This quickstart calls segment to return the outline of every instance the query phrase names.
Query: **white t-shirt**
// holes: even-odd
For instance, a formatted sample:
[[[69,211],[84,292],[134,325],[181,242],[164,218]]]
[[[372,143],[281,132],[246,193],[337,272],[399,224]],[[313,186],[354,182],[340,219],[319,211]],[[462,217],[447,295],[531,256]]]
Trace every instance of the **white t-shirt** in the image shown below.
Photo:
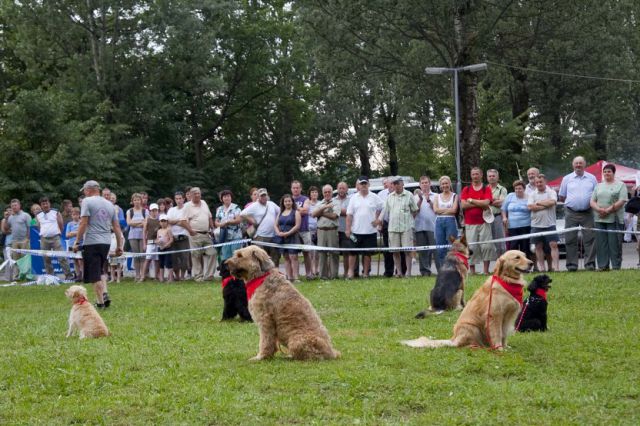
[[[167,215],[169,221],[178,220],[184,220],[184,206],[180,210],[176,205],[168,210]],[[171,225],[171,231],[174,236],[182,235],[187,236],[189,235],[187,230],[183,227],[179,225]]]
[[[255,202],[247,207],[241,212],[241,216],[251,216],[259,225],[255,235],[259,237],[265,237],[270,238],[275,236],[275,221],[280,211],[280,207],[271,201],[267,201],[267,205],[264,205],[259,202]]]
[[[372,223],[376,218],[376,213],[381,211],[383,209],[384,205],[383,201],[375,194],[369,192],[364,198],[359,192],[351,196],[347,210],[347,215],[352,215],[351,228],[351,232],[355,234],[370,234],[377,233],[377,228],[372,225]]]
[[[543,210],[531,212],[531,226],[538,228],[548,228],[552,226],[556,226],[556,205]],[[528,197],[528,205],[534,204],[540,201],[552,199],[557,202],[557,193],[552,189],[547,186],[545,192],[534,191]]]

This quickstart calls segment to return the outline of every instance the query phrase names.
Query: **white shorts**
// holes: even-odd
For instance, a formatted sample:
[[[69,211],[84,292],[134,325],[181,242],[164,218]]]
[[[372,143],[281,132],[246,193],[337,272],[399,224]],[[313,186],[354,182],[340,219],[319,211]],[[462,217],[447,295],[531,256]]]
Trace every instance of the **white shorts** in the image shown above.
[[[146,250],[146,260],[149,260],[156,261],[160,259],[156,253],[158,253],[158,247],[156,243],[147,243]]]

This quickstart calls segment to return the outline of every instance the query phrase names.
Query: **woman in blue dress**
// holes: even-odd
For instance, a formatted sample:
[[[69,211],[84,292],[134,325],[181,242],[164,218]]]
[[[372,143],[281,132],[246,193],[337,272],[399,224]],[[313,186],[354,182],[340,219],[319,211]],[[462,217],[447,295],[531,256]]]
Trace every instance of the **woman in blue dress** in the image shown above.
[[[284,194],[280,201],[280,213],[277,218],[275,225],[275,229],[277,238],[281,244],[300,244],[301,240],[298,232],[301,224],[301,215],[297,210],[297,206],[290,194]],[[285,267],[287,278],[295,283],[299,283],[299,265],[298,256],[301,250],[295,249],[286,249],[284,248],[279,250],[285,259]]]

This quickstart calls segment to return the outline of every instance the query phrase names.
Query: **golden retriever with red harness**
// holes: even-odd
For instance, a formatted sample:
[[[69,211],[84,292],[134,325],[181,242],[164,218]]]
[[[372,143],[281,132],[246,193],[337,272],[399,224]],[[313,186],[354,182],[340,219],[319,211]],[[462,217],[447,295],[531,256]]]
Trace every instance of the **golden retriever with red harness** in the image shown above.
[[[452,339],[446,340],[432,340],[426,337],[400,342],[408,346],[421,348],[426,347],[433,348],[446,346],[453,347],[487,347],[492,349],[503,350],[507,345],[507,337],[513,333],[515,321],[522,307],[523,289],[526,284],[521,275],[530,269],[532,263],[522,251],[510,250],[501,256],[496,263],[494,273],[474,294],[465,307],[454,326]]]

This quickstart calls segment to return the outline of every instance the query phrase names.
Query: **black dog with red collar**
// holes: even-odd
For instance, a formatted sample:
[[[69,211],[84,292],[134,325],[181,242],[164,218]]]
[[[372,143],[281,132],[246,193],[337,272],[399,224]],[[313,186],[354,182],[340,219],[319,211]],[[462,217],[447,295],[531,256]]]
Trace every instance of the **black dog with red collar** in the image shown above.
[[[531,331],[547,331],[547,311],[548,307],[547,292],[551,287],[552,278],[545,274],[535,276],[527,288],[530,293],[529,297],[525,300],[522,311],[516,322],[516,330],[520,332]]]
[[[239,315],[241,321],[252,321],[252,318],[249,312],[247,295],[244,281],[235,277],[230,274],[228,267],[224,261],[220,266],[220,275],[222,278],[222,289],[224,304],[222,320],[230,320]]]

